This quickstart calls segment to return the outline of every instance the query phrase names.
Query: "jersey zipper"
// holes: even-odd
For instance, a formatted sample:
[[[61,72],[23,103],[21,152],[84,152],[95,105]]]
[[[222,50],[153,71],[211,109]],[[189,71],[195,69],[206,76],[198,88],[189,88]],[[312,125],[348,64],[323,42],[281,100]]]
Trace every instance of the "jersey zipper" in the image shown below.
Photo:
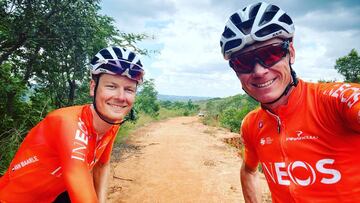
[[[267,110],[268,113],[276,119],[277,123],[277,131],[280,137],[280,143],[279,141],[281,151],[283,158],[283,160],[287,163],[289,162],[288,157],[287,158],[286,153],[284,147],[286,145],[285,141],[286,137],[285,123],[283,122],[281,122],[281,120],[279,116]],[[295,198],[294,197],[293,192],[289,184],[289,193],[292,199],[292,202],[296,202]],[[285,133],[281,133],[282,131],[282,127],[284,131],[283,132]]]
[[[266,110],[269,114],[275,118],[277,122],[277,131],[279,135],[281,132],[281,121],[280,117],[273,113],[268,110]]]

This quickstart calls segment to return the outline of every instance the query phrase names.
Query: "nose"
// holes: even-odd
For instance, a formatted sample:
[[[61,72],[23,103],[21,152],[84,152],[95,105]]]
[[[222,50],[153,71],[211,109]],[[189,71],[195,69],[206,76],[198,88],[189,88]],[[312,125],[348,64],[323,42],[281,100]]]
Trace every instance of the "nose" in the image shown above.
[[[117,92],[116,90],[116,93],[115,98],[120,101],[125,101],[126,100],[125,89],[123,88],[119,88]]]
[[[267,68],[262,65],[257,61],[254,66],[253,73],[255,76],[260,76],[267,73],[268,72],[268,68]]]

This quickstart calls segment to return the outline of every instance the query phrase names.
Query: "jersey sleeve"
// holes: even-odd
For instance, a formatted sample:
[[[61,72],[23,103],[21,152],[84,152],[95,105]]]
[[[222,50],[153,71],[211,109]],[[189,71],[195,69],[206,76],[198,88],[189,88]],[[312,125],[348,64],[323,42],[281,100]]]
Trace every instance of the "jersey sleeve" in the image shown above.
[[[331,105],[327,108],[331,108],[335,109],[335,114],[333,115],[340,118],[336,119],[342,122],[337,124],[349,127],[352,130],[360,134],[360,85],[352,83],[339,83],[327,88],[324,92],[326,99],[331,101],[327,101],[325,105]]]
[[[70,197],[71,202],[97,202],[97,197],[95,189],[93,183],[93,179],[87,164],[88,142],[88,138],[81,126],[81,121],[76,121],[70,122],[60,118],[53,118],[53,125],[54,132],[54,136],[57,150],[60,161],[60,165],[62,170],[62,176],[61,176],[64,180],[65,185]]]
[[[256,170],[258,165],[259,161],[255,148],[252,143],[253,143],[250,139],[255,137],[255,135],[252,135],[250,129],[249,131],[250,120],[249,115],[243,119],[240,132],[242,140],[244,145],[244,149],[243,160],[247,167],[253,170]]]

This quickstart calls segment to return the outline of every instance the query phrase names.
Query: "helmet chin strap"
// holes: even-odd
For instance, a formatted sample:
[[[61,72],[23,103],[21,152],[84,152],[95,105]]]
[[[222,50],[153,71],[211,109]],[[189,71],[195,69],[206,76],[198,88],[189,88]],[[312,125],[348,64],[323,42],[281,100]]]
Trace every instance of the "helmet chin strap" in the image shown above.
[[[93,104],[94,108],[95,111],[100,118],[107,123],[113,125],[120,125],[124,123],[127,119],[124,119],[120,122],[112,122],[107,119],[106,116],[105,116],[98,111],[96,104],[96,95],[99,82],[101,75],[100,75],[96,81],[95,87],[94,90]]]
[[[270,102],[264,103],[261,104],[267,104],[265,105],[272,104],[273,104],[280,100],[282,97],[287,95],[290,90],[292,86],[296,87],[298,83],[298,80],[296,76],[296,72],[292,69],[290,61],[290,58],[289,61],[289,65],[292,78],[292,82],[291,80],[288,85],[286,87],[283,93],[276,99]],[[248,95],[256,101],[260,103],[262,103],[257,100],[257,99],[252,96],[243,88],[242,88]]]

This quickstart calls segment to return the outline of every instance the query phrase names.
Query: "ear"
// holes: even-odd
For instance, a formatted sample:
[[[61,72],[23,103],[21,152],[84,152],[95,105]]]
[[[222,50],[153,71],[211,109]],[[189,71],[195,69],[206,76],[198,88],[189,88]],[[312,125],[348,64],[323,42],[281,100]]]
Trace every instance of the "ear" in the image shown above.
[[[92,79],[91,78],[90,85],[90,92],[89,92],[91,97],[93,97],[95,93],[94,90],[95,92],[95,88],[96,82]]]
[[[293,45],[293,42],[291,42],[289,47],[290,57],[290,63],[293,64],[294,64],[295,60],[295,49]]]

